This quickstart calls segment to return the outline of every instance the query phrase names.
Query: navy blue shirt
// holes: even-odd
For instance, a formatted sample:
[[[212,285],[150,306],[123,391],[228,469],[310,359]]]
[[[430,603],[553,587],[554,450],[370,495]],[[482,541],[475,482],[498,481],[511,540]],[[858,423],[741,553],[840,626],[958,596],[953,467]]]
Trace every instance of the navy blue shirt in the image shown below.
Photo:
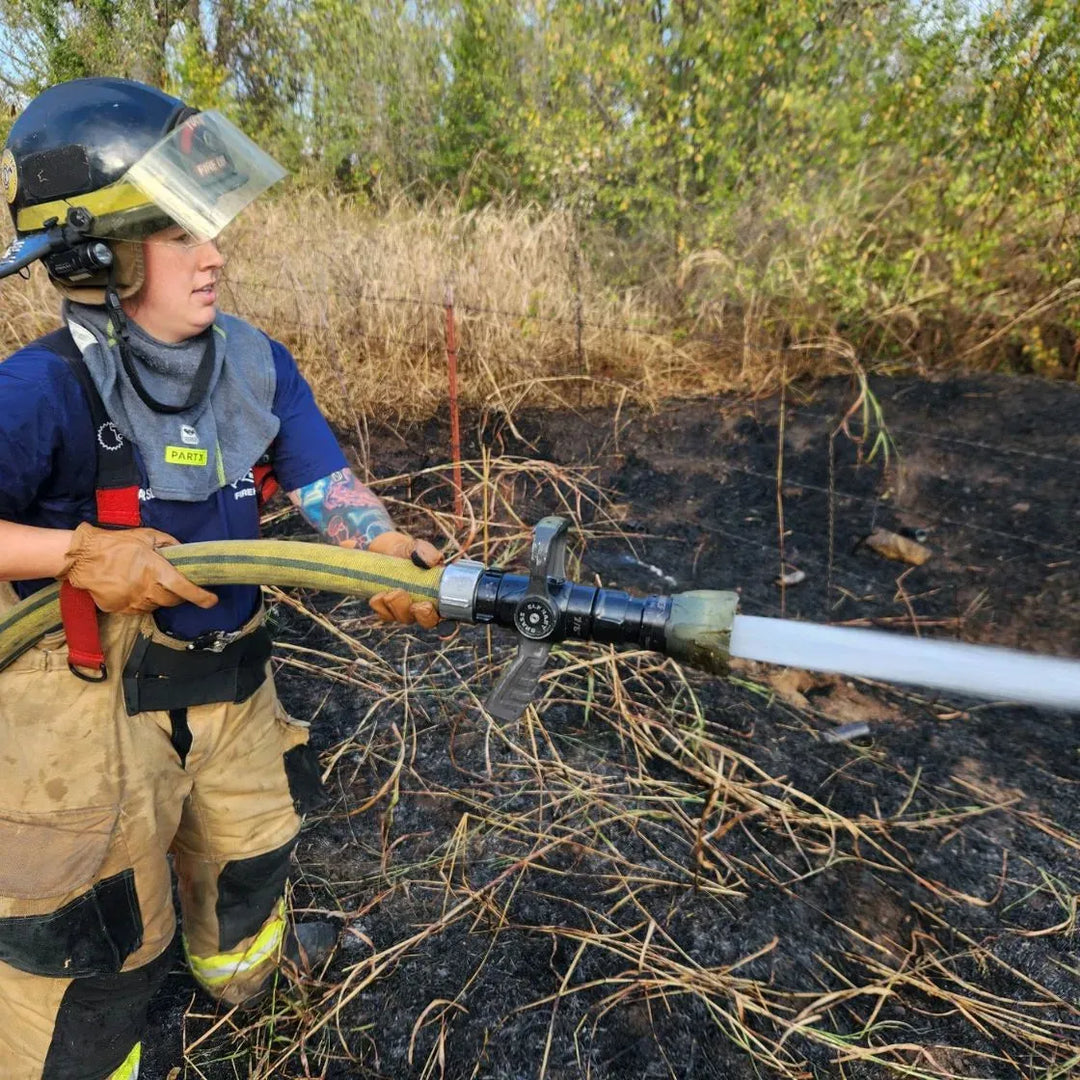
[[[0,519],[31,526],[71,529],[83,521],[93,521],[96,466],[95,435],[85,394],[65,360],[42,346],[31,344],[0,363]],[[287,348],[272,340],[276,385],[272,408],[282,425],[271,449],[275,474],[284,491],[299,489],[347,465],[343,454]],[[181,542],[256,538],[259,534],[259,517],[254,480],[251,473],[199,503],[157,499],[148,488],[143,464],[135,452],[142,479],[139,496],[142,524],[171,534]],[[257,587],[223,586],[212,589],[220,597],[218,605],[206,611],[188,603],[157,611],[160,629],[183,638],[192,638],[208,630],[235,630],[254,614],[260,596]],[[51,581],[14,582],[23,597]]]

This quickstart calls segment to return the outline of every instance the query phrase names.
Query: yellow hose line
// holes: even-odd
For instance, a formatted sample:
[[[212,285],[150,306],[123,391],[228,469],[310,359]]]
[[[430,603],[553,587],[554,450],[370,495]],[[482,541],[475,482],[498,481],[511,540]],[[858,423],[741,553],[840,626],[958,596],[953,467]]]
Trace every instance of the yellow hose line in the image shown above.
[[[408,560],[317,543],[270,540],[205,542],[161,549],[160,553],[198,585],[244,584],[310,588],[367,598],[383,590],[402,588],[416,599],[437,602],[442,569],[419,569]],[[39,591],[0,616],[0,670],[43,635],[61,625],[57,585]]]

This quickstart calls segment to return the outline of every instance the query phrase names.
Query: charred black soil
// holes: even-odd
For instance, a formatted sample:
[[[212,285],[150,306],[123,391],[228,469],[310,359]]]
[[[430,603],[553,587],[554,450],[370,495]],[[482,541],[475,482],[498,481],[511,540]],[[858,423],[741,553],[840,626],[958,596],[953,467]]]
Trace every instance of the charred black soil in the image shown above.
[[[375,628],[363,602],[316,595],[274,598],[281,697],[294,717],[311,721],[332,801],[304,826],[291,899],[301,918],[330,912],[344,932],[328,970],[301,986],[285,986],[261,1015],[224,1015],[177,968],[153,1006],[143,1075],[192,1077],[705,1078],[910,1076],[1057,1079],[1080,1073],[1080,960],[1076,939],[1080,870],[1080,762],[1077,716],[741,664],[726,681],[682,670],[660,658],[577,645],[557,649],[535,713],[499,726],[479,706],[513,642],[469,627],[432,635]],[[859,410],[838,427],[856,392],[847,382],[789,391],[785,400],[675,402],[653,413],[599,410],[474,418],[467,476],[470,506],[490,524],[472,531],[468,555],[521,565],[529,524],[548,512],[568,513],[578,527],[573,573],[638,592],[738,587],[744,611],[1080,655],[1080,435],[1075,387],[986,377],[873,383],[894,445],[877,445]],[[413,505],[396,516],[418,533],[451,524],[444,422],[375,436],[370,462],[385,495]],[[876,528],[923,537],[933,556],[916,568],[877,555],[862,541]],[[824,735],[847,721],[866,721],[869,737],[832,743]],[[298,521],[282,516],[271,529],[299,534]]]

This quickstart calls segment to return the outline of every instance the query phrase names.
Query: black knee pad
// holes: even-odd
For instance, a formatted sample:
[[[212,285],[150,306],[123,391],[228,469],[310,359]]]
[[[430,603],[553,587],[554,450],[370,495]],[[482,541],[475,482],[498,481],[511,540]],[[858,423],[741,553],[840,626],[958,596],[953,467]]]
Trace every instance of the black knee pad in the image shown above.
[[[82,895],[50,914],[0,917],[0,959],[11,966],[31,974],[63,978],[106,975],[119,972],[125,960],[142,945],[143,927],[135,885],[134,871],[129,869],[97,882]]]
[[[170,945],[159,957],[144,966],[130,971],[74,979],[64,994],[55,1023],[53,1037],[44,1065],[42,1080],[99,1080],[110,1075],[124,1063],[133,1048],[142,1038],[149,1002],[168,974],[174,958],[174,946]]]
[[[256,933],[270,915],[284,891],[292,851],[296,841],[295,837],[279,848],[258,856],[228,862],[218,878],[218,898],[215,911],[219,926],[219,947],[222,952],[230,951],[244,939]]]

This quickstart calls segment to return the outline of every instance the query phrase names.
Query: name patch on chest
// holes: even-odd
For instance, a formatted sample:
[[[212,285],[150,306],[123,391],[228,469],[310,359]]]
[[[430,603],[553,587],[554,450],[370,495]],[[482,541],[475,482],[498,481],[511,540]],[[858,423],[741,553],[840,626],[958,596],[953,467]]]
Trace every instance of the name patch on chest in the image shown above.
[[[205,467],[208,461],[208,452],[206,448],[198,448],[175,446],[165,446],[164,461],[169,464]]]

